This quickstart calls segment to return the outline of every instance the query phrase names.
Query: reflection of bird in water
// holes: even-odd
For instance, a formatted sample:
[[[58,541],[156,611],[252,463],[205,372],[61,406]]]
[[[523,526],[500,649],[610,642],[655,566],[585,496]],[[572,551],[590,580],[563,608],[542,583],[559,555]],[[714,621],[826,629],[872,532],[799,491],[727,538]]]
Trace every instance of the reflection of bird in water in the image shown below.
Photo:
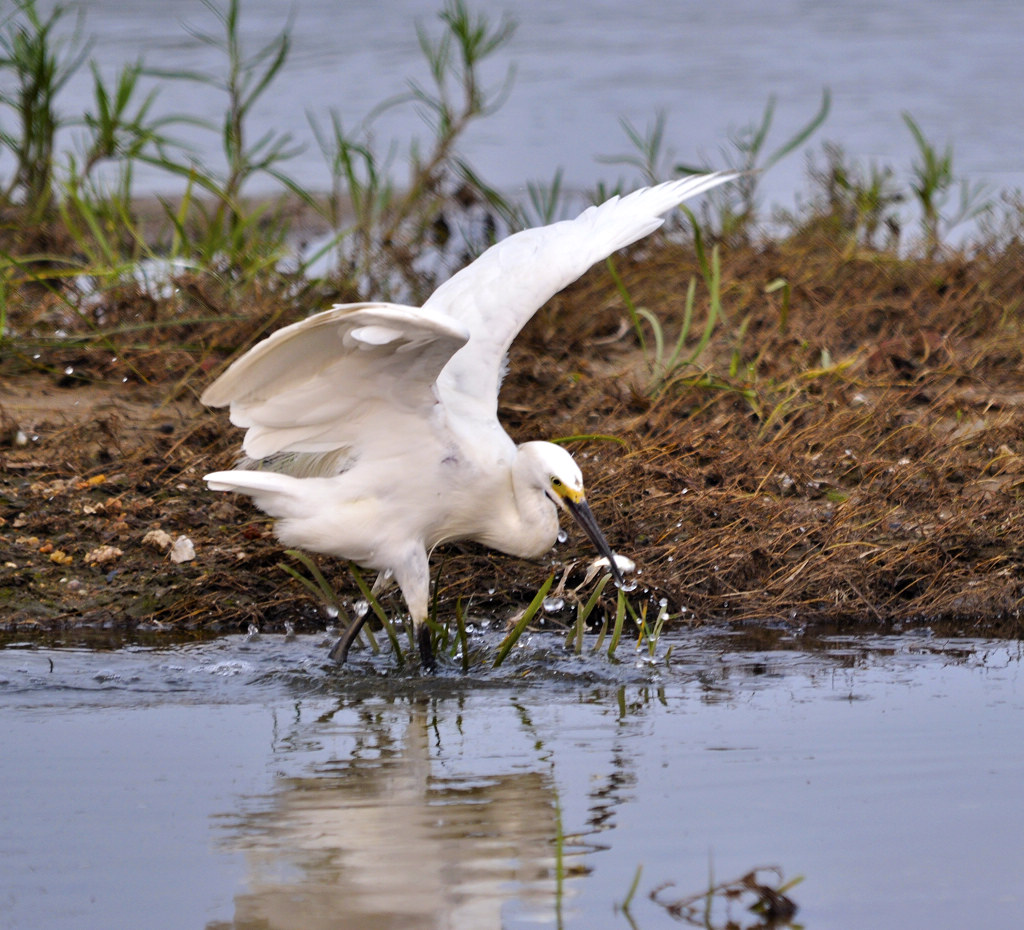
[[[689,177],[613,198],[571,220],[517,233],[496,244],[439,288],[420,309],[383,303],[340,305],[276,332],[239,358],[202,395],[204,404],[230,407],[231,422],[246,429],[243,467],[206,475],[211,490],[241,491],[277,520],[276,534],[288,545],[333,555],[379,571],[376,589],[393,576],[408,604],[424,666],[433,664],[428,626],[429,553],[437,544],[467,538],[516,557],[540,558],[557,540],[560,508],[574,516],[621,583],[621,574],[585,500],[582,474],[567,451],[547,442],[514,443],[497,420],[497,400],[506,354],[517,333],[543,303],[598,261],[656,230],[669,209],[734,177],[730,172]],[[334,652],[343,661],[361,622],[355,621]]]
[[[316,740],[332,752],[331,758],[299,776],[279,777],[268,803],[233,821],[227,847],[244,852],[247,865],[246,887],[235,896],[234,928],[272,927],[276,930],[334,930],[339,927],[474,930],[501,926],[506,902],[514,898],[520,906],[547,914],[556,895],[557,800],[549,763],[518,760],[513,771],[496,771],[471,753],[465,759],[456,748],[442,763],[435,742],[438,717],[447,736],[454,724],[425,703],[403,708],[397,702],[393,707],[377,704],[357,717],[346,712],[340,725],[316,728]],[[562,868],[579,876],[585,872],[583,851],[565,842]],[[503,735],[506,751],[519,743]]]

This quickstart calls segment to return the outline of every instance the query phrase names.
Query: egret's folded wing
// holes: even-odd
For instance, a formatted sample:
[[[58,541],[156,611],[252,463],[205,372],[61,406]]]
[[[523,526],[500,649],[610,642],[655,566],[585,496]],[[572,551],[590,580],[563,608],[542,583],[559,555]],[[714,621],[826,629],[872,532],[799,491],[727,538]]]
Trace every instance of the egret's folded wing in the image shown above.
[[[424,413],[437,402],[435,381],[442,368],[469,338],[464,325],[445,317],[404,306],[378,303],[339,305],[275,332],[237,359],[202,395],[202,402],[211,406],[230,406],[231,421],[247,430],[242,449],[255,460],[280,452],[326,453],[344,446],[358,447],[368,428],[379,428],[397,413]]]
[[[643,189],[589,208],[575,219],[519,232],[494,245],[438,289],[423,306],[425,311],[443,314],[463,324],[469,330],[470,342],[453,358],[438,380],[442,390],[464,409],[482,404],[481,415],[495,414],[503,360],[512,341],[532,315],[556,293],[581,276],[593,264],[654,231],[664,223],[663,214],[688,199],[736,177],[734,172],[721,172],[690,177]]]

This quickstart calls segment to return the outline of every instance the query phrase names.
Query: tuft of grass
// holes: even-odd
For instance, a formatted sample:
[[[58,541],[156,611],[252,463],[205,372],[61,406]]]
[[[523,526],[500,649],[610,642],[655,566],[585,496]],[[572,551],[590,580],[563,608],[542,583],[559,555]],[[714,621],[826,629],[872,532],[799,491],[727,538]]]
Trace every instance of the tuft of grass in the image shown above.
[[[459,655],[463,672],[468,672],[473,664],[463,602],[461,598],[456,600],[454,635],[439,618],[440,567],[434,582],[432,605],[427,622],[431,630],[432,645],[435,655],[447,653],[453,658]],[[304,574],[291,565],[281,563],[280,568],[304,587],[314,598],[327,604],[337,615],[342,625],[354,622],[347,614],[335,589],[326,579],[313,558],[300,550],[288,549],[284,553],[302,564],[308,574]],[[499,645],[492,663],[493,668],[500,667],[542,607],[552,587],[556,575],[552,574],[539,588],[528,606]],[[405,657],[395,625],[356,566],[350,563],[349,568],[356,585],[366,602],[366,609],[372,610],[386,633],[400,665],[405,665]],[[612,576],[608,572],[598,582],[585,603],[581,601],[577,604],[577,616],[567,640],[567,647],[573,648],[577,655],[582,654],[587,621],[597,606],[604,591]],[[608,654],[611,659],[618,646],[626,610],[636,621],[637,615],[619,590],[619,616],[615,625],[619,636],[614,638]],[[652,656],[663,622],[661,615],[653,632],[637,620],[642,639],[648,641]],[[375,655],[380,651],[369,625],[365,623],[359,635],[365,634],[370,648]],[[416,646],[410,623],[408,629],[410,648],[415,652]],[[598,652],[605,634],[603,630],[593,651]]]
[[[720,158],[729,169],[739,171],[740,175],[734,182],[708,194],[702,207],[708,227],[716,229],[721,238],[727,241],[748,243],[752,241],[754,229],[761,207],[758,184],[761,176],[777,163],[799,149],[826,122],[831,106],[831,93],[824,87],[819,107],[803,126],[773,149],[766,150],[774,120],[776,97],[769,97],[759,121],[746,124],[730,134],[730,146],[720,149]],[[675,165],[675,172],[683,174],[704,173],[707,168],[687,163]],[[715,222],[711,221],[711,213],[718,213]]]
[[[310,115],[314,134],[332,175],[332,192],[321,212],[336,231],[336,243],[340,245],[342,272],[362,291],[381,297],[421,300],[438,284],[440,272],[451,272],[450,262],[429,269],[421,260],[425,252],[442,256],[449,241],[457,247],[455,258],[460,263],[491,243],[495,230],[485,222],[482,232],[469,229],[465,206],[477,202],[513,221],[517,212],[457,154],[457,145],[471,124],[497,110],[505,100],[514,73],[510,68],[500,85],[485,88],[480,74],[484,62],[507,44],[516,29],[514,21],[506,17],[496,23],[470,11],[464,0],[448,0],[438,17],[441,27],[439,36],[418,25],[419,45],[430,75],[430,83],[410,82],[408,92],[375,107],[361,127],[347,131],[336,112],[331,112],[328,127]],[[409,183],[402,191],[395,187],[389,174],[396,146],[391,145],[382,156],[373,140],[373,123],[378,116],[397,106],[414,106],[432,133],[429,147],[411,141],[408,154]],[[349,212],[351,207],[351,224],[344,228]]]
[[[694,230],[694,244],[701,273],[708,295],[708,310],[702,331],[696,342],[687,353],[686,347],[691,338],[693,323],[697,283],[695,278],[691,278],[687,287],[679,333],[674,343],[670,345],[662,321],[649,309],[637,306],[624,283],[613,258],[606,259],[606,266],[625,306],[651,378],[646,387],[646,393],[653,399],[659,398],[689,370],[695,367],[710,343],[722,314],[721,285],[721,263],[718,245],[714,246],[708,260],[699,226],[694,215],[688,211]],[[653,345],[648,342],[645,333],[645,325],[650,328]]]
[[[851,161],[840,145],[826,141],[823,146],[824,164],[819,164],[815,158],[809,158],[808,173],[813,185],[820,190],[819,202],[810,204],[814,221],[827,229],[831,235],[842,242],[845,254],[852,257],[859,250],[898,249],[902,225],[899,207],[909,196],[896,185],[894,169],[871,162],[864,166]]]
[[[577,603],[577,617],[566,638],[566,648],[572,648],[576,655],[582,654],[587,621],[597,605],[605,588],[612,578],[609,572],[601,578],[585,603],[581,601]],[[599,641],[594,651],[601,646]]]
[[[80,12],[74,29],[69,36],[59,36],[59,27],[68,14],[68,8],[58,3],[47,16],[41,15],[34,0],[14,0],[13,10],[0,24],[0,73],[7,77],[0,84],[0,106],[13,112],[17,129],[13,131],[0,130],[0,146],[9,150],[14,157],[16,165],[12,178],[0,191],[0,201],[21,204],[25,224],[37,226],[48,217],[54,195],[57,133],[63,127],[56,105],[57,95],[79,70],[90,52],[90,44],[82,37]]]
[[[343,624],[355,622],[357,618],[348,617],[334,588],[325,578],[314,560],[307,554],[299,550],[285,550],[286,555],[299,561],[309,573],[308,578],[290,565],[282,564],[281,568],[304,587],[316,598],[325,601],[337,614],[339,621]],[[400,665],[404,665],[404,657],[394,625],[356,567],[350,566],[354,580],[366,600],[367,609],[372,609],[386,631]],[[368,624],[364,624],[358,636],[365,637],[372,652],[376,655],[379,651],[379,646]]]
[[[904,112],[901,117],[913,136],[918,152],[918,160],[913,163],[910,189],[921,211],[921,223],[926,255],[931,259],[937,255],[949,231],[960,224],[972,220],[991,208],[991,201],[987,198],[985,185],[979,183],[972,186],[966,181],[960,182],[960,195],[958,207],[952,215],[944,216],[943,211],[955,182],[952,146],[948,144],[940,154],[937,148],[929,142],[918,124],[908,113]]]

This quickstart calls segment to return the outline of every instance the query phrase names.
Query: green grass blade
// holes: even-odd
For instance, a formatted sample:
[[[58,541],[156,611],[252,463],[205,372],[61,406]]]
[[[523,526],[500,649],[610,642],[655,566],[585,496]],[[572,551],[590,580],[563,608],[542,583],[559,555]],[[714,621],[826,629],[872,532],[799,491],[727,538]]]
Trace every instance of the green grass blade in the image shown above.
[[[394,625],[367,584],[356,566],[350,563],[350,570],[359,589],[381,623],[391,643],[397,659],[400,665],[404,665],[405,659]],[[410,642],[414,644],[414,635],[412,631],[412,622],[409,626]]]
[[[622,633],[626,610],[626,600],[625,593],[619,588],[618,593],[616,612],[612,635],[607,654],[610,659],[614,660],[616,652]]]
[[[503,663],[509,652],[518,640],[527,626],[540,609],[553,583],[555,575],[552,573],[537,592],[528,607],[514,627],[503,640],[499,647],[493,666],[497,669]]]
[[[643,864],[638,865],[629,889],[625,898],[621,905],[621,909],[624,913],[628,913],[632,901],[638,889],[643,869]]]
[[[462,670],[464,674],[468,673],[470,664],[468,636],[465,619],[465,611],[464,611],[461,597],[456,602],[455,612],[457,631],[457,643],[462,655]]]
[[[314,594],[318,594],[332,606],[340,609],[340,603],[334,588],[325,578],[312,558],[305,553],[294,549],[288,549],[284,554],[301,562],[312,577],[313,581],[300,575],[293,567],[283,564],[279,566],[297,579]]]
[[[557,444],[566,444],[571,442],[584,441],[593,441],[612,442],[624,447],[628,447],[628,443],[621,438],[613,435],[605,434],[574,434],[567,436],[553,438],[547,441]]]
[[[642,324],[635,304],[618,271],[613,258],[606,258],[606,266],[619,293],[623,300],[630,318],[644,357],[648,358],[648,352]]]

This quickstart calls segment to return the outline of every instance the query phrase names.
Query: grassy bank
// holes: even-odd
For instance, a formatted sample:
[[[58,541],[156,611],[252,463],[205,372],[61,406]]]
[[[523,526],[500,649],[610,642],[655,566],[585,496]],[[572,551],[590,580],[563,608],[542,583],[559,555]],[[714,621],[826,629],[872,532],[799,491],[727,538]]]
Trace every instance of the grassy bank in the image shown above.
[[[805,205],[796,215],[765,217],[759,207],[757,172],[661,233],[591,272],[540,310],[514,347],[501,412],[514,439],[564,439],[585,471],[592,505],[614,548],[637,561],[639,588],[629,596],[637,614],[668,611],[670,624],[747,621],[768,630],[899,629],[925,623],[953,633],[1021,635],[1024,597],[1024,226],[1019,199],[984,193],[957,180],[951,150],[935,148],[906,116],[919,155],[905,172],[857,164],[829,144],[810,155]],[[98,93],[83,149],[61,154],[47,130],[46,94],[36,100],[37,119],[3,139],[19,161],[0,198],[0,623],[6,630],[88,628],[194,631],[323,627],[321,605],[280,566],[288,561],[265,519],[246,504],[206,493],[199,476],[232,463],[240,437],[221,414],[199,408],[196,397],[231,357],[270,331],[338,300],[420,297],[505,230],[558,217],[569,207],[558,175],[520,205],[506,202],[458,158],[459,135],[498,102],[474,80],[480,58],[498,52],[510,26],[485,23],[460,4],[447,7],[423,47],[434,63],[435,87],[413,88],[410,100],[435,115],[430,145],[418,147],[406,185],[394,186],[369,141],[325,117],[317,137],[335,169],[336,189],[311,195],[286,176],[288,141],[249,131],[246,106],[287,61],[287,36],[248,57],[236,43],[238,6],[230,3],[218,18],[226,61],[244,65],[225,127],[225,166],[198,167],[172,147],[169,124],[152,125],[131,73]],[[460,599],[471,616],[504,616],[529,602],[553,568],[455,546],[440,552],[439,615],[451,618]],[[730,141],[722,162],[760,171],[803,150],[828,116],[828,95],[798,135],[773,142],[771,107]],[[54,75],[88,61],[77,48],[57,48],[32,4],[21,3],[5,34],[26,77],[51,55]],[[590,551],[575,537],[554,552],[555,583],[569,608],[545,617],[546,625],[570,624]],[[645,131],[624,125],[635,152],[618,160],[637,179],[671,176],[661,120]],[[130,187],[133,162],[160,159],[189,183],[181,197],[141,205]],[[281,178],[281,200],[249,202],[244,183],[258,170]],[[345,602],[360,596],[342,566],[325,565]],[[169,547],[178,536],[190,539],[196,558],[172,562]],[[311,228],[327,234],[323,253],[295,248]],[[973,234],[951,248],[951,231],[971,219]],[[611,592],[592,616],[596,623],[616,609]],[[103,183],[88,165],[114,167]]]
[[[598,268],[543,308],[517,343],[501,401],[505,421],[516,438],[586,436],[569,444],[587,474],[593,506],[615,547],[635,559],[641,570],[634,602],[655,611],[663,597],[675,622],[736,620],[836,627],[944,622],[963,632],[1020,633],[1024,550],[1024,337],[1019,306],[1024,268],[1019,251],[927,261],[870,252],[849,257],[818,233],[723,252],[721,265],[721,318],[699,359],[666,377],[652,356],[650,332],[643,350],[620,291],[606,269]],[[113,337],[103,346],[63,347],[4,357],[0,457],[5,548],[0,584],[7,628],[88,624],[214,629],[323,622],[308,594],[278,567],[285,559],[264,518],[243,503],[210,498],[198,476],[232,462],[239,436],[222,415],[199,408],[195,395],[236,348],[306,311],[272,299],[242,319],[166,331]],[[442,553],[441,612],[450,616],[457,598],[470,599],[470,611],[500,615],[529,599],[551,569],[459,546]],[[618,272],[633,301],[655,313],[670,341],[678,334],[689,281],[701,274],[692,248],[663,242],[616,260]],[[163,546],[144,540],[154,528],[193,540],[197,559],[172,565]],[[554,553],[560,567],[591,558],[585,541],[574,539]],[[709,301],[696,298],[695,322],[706,321]],[[344,595],[356,597],[342,570],[336,578]]]

